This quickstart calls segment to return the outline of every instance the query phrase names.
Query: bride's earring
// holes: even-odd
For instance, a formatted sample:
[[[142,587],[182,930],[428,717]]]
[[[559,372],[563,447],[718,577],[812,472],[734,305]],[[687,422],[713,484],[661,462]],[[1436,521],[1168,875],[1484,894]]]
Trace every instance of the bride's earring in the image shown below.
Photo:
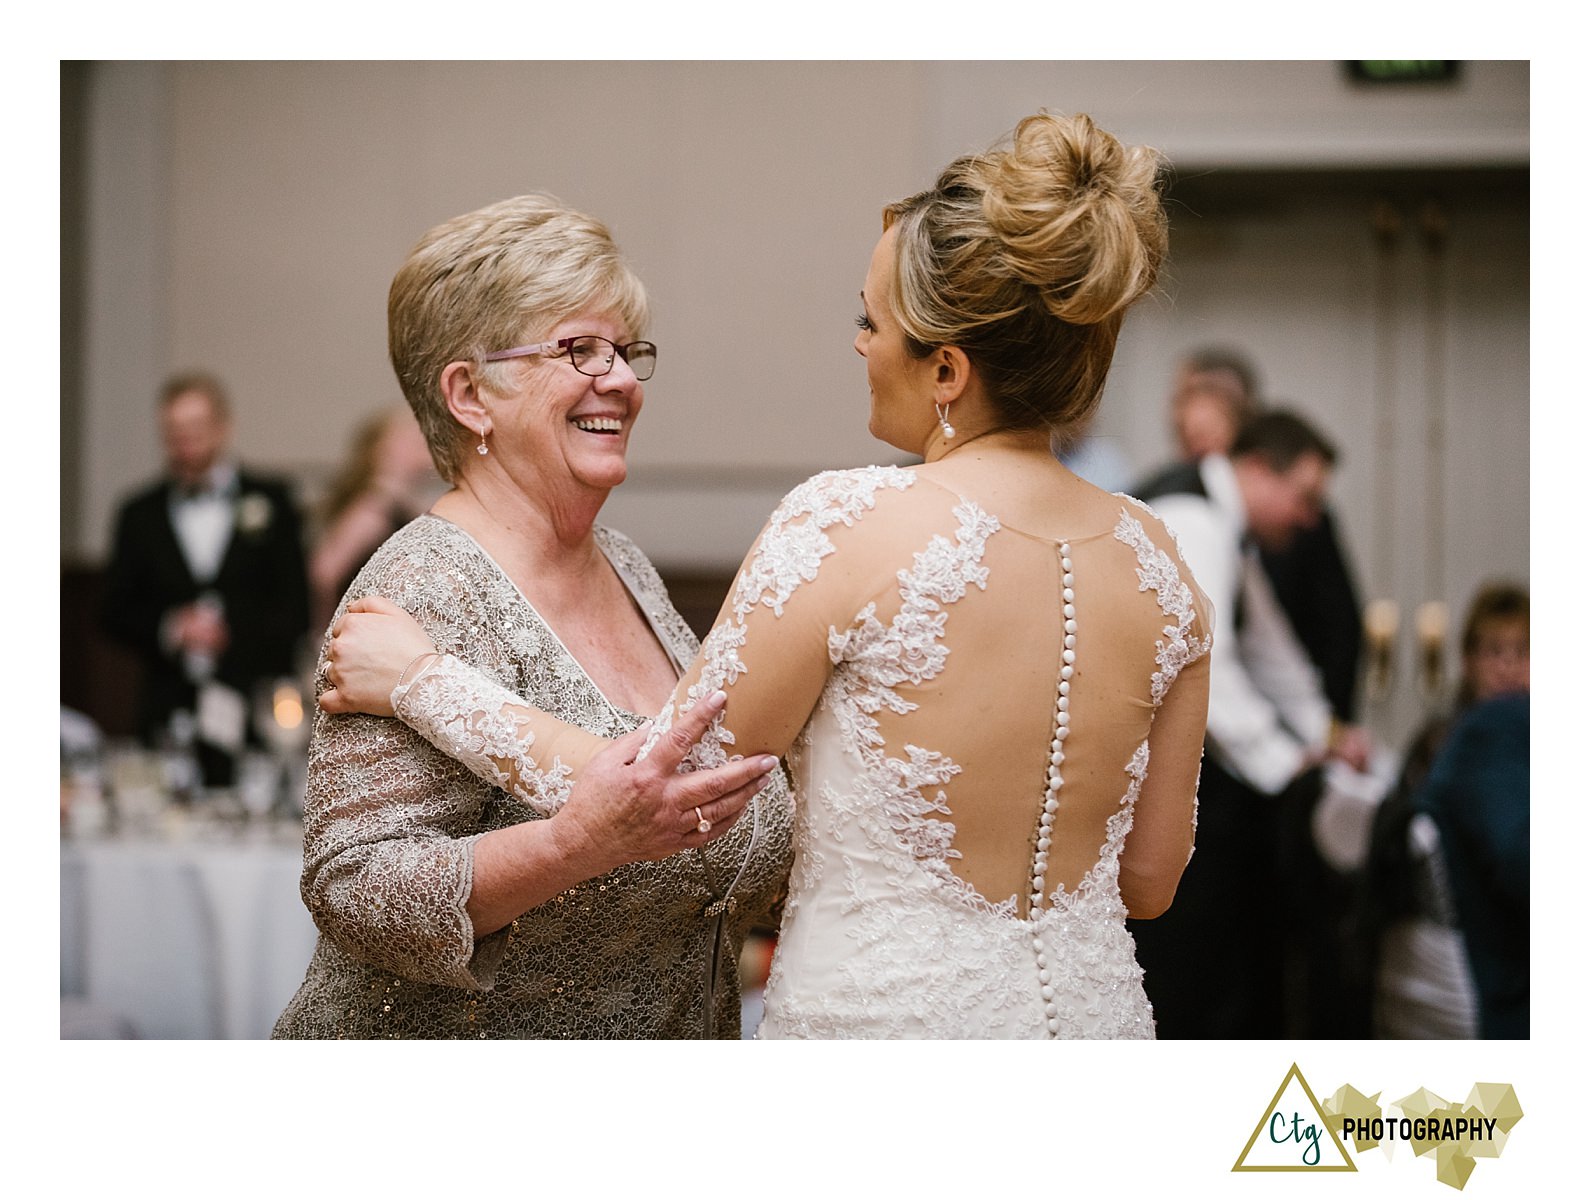
[[[480,432],[480,442],[476,448],[479,455],[484,456],[488,455],[488,447],[486,441],[486,430],[483,426]]]
[[[941,425],[943,434],[946,439],[952,439],[955,435],[955,429],[948,421],[948,404],[935,404],[935,410]]]

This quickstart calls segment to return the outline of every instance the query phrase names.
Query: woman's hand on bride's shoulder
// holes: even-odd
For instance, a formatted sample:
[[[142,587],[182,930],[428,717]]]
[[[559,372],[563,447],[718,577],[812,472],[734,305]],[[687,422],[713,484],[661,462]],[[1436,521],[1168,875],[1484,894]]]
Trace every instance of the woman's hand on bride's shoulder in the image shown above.
[[[378,716],[393,716],[391,694],[406,671],[425,655],[436,652],[429,636],[405,610],[390,601],[372,596],[353,601],[333,626],[324,673],[330,686],[319,698],[320,708],[329,713],[366,713]]]

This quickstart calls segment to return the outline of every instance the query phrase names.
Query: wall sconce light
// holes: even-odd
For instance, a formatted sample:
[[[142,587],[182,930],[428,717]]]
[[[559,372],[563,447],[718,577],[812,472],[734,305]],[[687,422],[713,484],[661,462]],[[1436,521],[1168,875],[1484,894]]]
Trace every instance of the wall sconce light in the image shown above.
[[[1419,648],[1420,680],[1425,699],[1430,704],[1440,699],[1445,685],[1446,644],[1449,627],[1449,608],[1443,601],[1430,601],[1421,605],[1416,612],[1415,625]]]
[[[1365,608],[1363,623],[1367,655],[1366,687],[1368,698],[1374,703],[1389,697],[1394,674],[1395,646],[1400,618],[1399,608],[1394,600],[1379,599],[1371,602]]]

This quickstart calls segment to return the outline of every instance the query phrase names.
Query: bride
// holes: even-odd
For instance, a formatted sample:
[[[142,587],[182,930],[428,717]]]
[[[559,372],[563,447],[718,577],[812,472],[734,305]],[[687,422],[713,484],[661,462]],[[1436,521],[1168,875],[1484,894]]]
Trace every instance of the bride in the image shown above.
[[[1140,502],[1087,485],[1053,458],[1050,438],[1084,427],[1097,405],[1125,310],[1152,286],[1167,243],[1153,151],[1125,147],[1086,118],[1039,114],[1021,121],[1007,147],[952,162],[930,189],[890,206],[863,285],[855,348],[866,359],[872,434],[925,460],[920,468],[870,467],[818,474],[784,498],[745,559],[711,634],[653,726],[653,742],[693,703],[724,689],[729,705],[691,754],[698,767],[757,752],[788,756],[797,798],[794,860],[760,1037],[1153,1037],[1153,1021],[1125,919],[1157,916],[1169,905],[1192,849],[1213,619],[1167,528]],[[335,631],[328,710],[392,713],[478,773],[524,795],[585,762],[606,743],[535,710],[451,656],[436,654],[421,629],[385,600],[356,602]]]

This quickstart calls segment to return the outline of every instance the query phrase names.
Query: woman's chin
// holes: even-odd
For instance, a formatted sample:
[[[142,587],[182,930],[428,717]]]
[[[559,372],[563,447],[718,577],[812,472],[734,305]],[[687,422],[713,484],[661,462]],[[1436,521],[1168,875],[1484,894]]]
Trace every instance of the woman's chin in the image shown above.
[[[576,473],[578,480],[588,487],[607,490],[617,487],[625,481],[628,473],[627,462],[623,457],[616,456],[599,462],[587,464]]]
[[[902,436],[901,432],[880,427],[876,419],[869,421],[869,432],[873,438],[880,442],[906,454],[922,457],[924,446],[915,444],[908,438]]]
[[[875,410],[869,414],[868,432],[875,440],[898,449],[907,449],[901,446],[896,432],[890,430],[885,423],[881,421]]]

